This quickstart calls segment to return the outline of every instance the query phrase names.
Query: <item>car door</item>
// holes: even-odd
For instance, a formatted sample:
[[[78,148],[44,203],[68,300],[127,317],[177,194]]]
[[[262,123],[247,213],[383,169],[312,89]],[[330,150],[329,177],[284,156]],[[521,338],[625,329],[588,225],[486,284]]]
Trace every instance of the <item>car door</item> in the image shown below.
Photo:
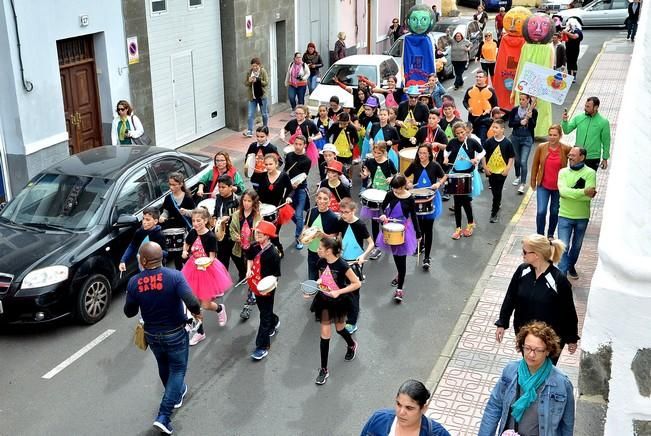
[[[169,191],[169,184],[168,182],[170,174],[176,172],[181,173],[186,179],[190,176],[194,175],[194,171],[191,175],[183,160],[172,156],[165,156],[167,157],[160,158],[151,163],[150,167],[152,174],[155,193],[157,197],[161,197]]]
[[[584,26],[600,26],[604,25],[607,21],[608,12],[611,5],[611,1],[603,0],[598,0],[585,7],[585,8],[581,17]]]
[[[628,4],[627,0],[612,0],[611,7],[607,14],[607,20],[603,25],[612,26],[622,26],[628,16]]]

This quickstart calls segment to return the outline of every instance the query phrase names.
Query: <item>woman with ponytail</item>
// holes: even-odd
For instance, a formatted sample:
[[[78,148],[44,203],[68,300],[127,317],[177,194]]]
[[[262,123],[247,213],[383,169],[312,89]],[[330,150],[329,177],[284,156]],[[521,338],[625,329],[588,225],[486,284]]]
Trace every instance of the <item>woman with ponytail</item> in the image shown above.
[[[574,303],[571,284],[566,277],[554,264],[558,263],[565,249],[563,242],[558,239],[549,240],[546,236],[535,234],[523,237],[522,248],[523,262],[516,270],[512,278],[500,311],[499,319],[495,322],[497,342],[501,342],[504,336],[504,332],[509,326],[510,317],[514,313],[513,325],[516,335],[522,326],[533,321],[541,321],[548,324],[560,338],[560,350],[568,343],[568,351],[572,354],[576,351],[578,339],[578,319]],[[551,357],[553,365],[557,363],[561,351],[557,355]]]

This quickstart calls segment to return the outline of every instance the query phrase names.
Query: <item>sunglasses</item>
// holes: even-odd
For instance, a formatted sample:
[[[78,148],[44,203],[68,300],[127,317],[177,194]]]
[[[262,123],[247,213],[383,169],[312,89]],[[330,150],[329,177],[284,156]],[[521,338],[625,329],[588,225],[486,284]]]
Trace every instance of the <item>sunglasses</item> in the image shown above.
[[[535,253],[536,252],[530,251],[526,251],[524,248],[522,251],[523,256],[527,256],[526,255]]]
[[[117,111],[123,111],[128,110],[124,107],[119,107],[118,106]]]

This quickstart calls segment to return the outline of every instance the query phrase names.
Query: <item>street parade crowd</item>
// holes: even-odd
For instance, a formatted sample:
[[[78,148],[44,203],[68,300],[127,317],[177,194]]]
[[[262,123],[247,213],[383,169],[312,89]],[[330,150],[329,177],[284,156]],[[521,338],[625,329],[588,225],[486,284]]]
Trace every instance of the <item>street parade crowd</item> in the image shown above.
[[[426,272],[432,267],[433,228],[450,203],[456,225],[449,230],[452,239],[472,238],[482,220],[473,210],[473,200],[489,191],[492,199],[489,223],[498,223],[506,177],[515,170],[514,192],[524,194],[528,186],[537,193],[537,233],[522,239],[523,263],[515,270],[496,324],[496,341],[502,341],[512,315],[517,347],[523,358],[506,366],[488,401],[479,434],[571,435],[574,417],[573,386],[555,365],[565,344],[571,354],[577,349],[578,322],[569,279],[579,278],[576,266],[596,190],[596,170],[607,168],[610,151],[610,122],[599,114],[599,98],[588,97],[583,112],[570,119],[566,110],[559,123],[546,122],[544,140],[535,146],[540,121],[537,98],[519,93],[512,108],[502,107],[491,84],[493,70],[480,69],[460,102],[443,92],[434,72],[425,84],[400,88],[395,76],[383,87],[360,76],[356,87],[340,85],[353,95],[353,105],[342,105],[335,95],[313,115],[305,105],[292,103],[293,115],[279,133],[280,146],[270,142],[267,107],[254,101],[265,92],[268,77],[258,58],[253,58],[245,83],[251,97],[247,137],[255,138],[248,148],[242,173],[223,150],[215,154],[212,168],[201,180],[195,195],[187,189],[182,173],[168,174],[170,191],[160,209],[144,209],[143,221],[124,257],[120,269],[137,253],[141,272],[130,280],[124,310],[128,317],[139,313],[144,322],[144,336],[157,359],[165,393],[154,426],[164,433],[172,434],[171,413],[182,404],[188,388],[184,382],[189,346],[198,346],[206,337],[207,312],[215,312],[219,327],[228,323],[223,297],[229,291],[245,286],[240,318],[247,321],[257,306],[260,324],[250,358],[257,361],[266,358],[282,321],[274,311],[274,295],[282,290],[282,260],[288,255],[280,238],[281,227],[289,227],[295,249],[308,251],[301,291],[320,327],[320,362],[315,384],[324,385],[330,375],[329,354],[333,330],[345,343],[344,361],[354,361],[358,351],[356,333],[368,263],[390,255],[396,270],[388,295],[398,304],[409,298],[407,264],[414,261]],[[424,415],[430,395],[423,383],[410,379],[399,388],[394,409],[378,411],[370,418],[361,434],[448,434],[444,428]],[[314,61],[303,67],[300,52],[288,72],[287,83],[310,82],[310,68],[322,66],[313,45],[306,54]],[[251,116],[259,105],[264,125],[254,128]],[[576,146],[563,143],[562,136],[576,130]],[[459,103],[468,110],[468,121],[460,120]],[[231,259],[238,273],[232,278],[229,269]]]

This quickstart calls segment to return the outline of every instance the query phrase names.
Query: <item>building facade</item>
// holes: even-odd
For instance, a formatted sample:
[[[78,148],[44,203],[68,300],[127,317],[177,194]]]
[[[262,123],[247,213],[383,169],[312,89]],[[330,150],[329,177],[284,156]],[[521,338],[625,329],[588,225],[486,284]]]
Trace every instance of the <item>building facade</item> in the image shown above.
[[[3,186],[10,186],[14,193],[20,190],[31,177],[54,162],[74,153],[106,143],[114,111],[115,102],[129,93],[121,6],[119,1],[49,0],[36,0],[28,1],[2,0],[0,10],[0,54],[5,61],[0,64],[0,75],[5,78],[0,84],[0,121]]]

